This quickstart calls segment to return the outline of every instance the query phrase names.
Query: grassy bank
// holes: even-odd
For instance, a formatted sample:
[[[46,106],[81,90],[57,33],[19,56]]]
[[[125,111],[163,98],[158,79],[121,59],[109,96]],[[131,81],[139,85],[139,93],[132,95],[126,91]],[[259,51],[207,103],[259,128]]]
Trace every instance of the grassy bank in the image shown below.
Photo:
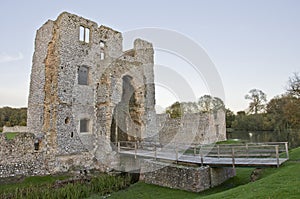
[[[300,148],[296,148],[290,152],[290,160],[279,168],[264,168],[258,181],[250,182],[250,175],[254,168],[237,168],[237,175],[219,186],[200,193],[194,193],[146,184],[141,182],[136,183],[125,189],[130,183],[130,178],[122,176],[112,176],[104,174],[94,177],[87,181],[72,183],[68,183],[57,186],[56,180],[63,180],[71,177],[65,175],[55,176],[33,177],[28,177],[24,179],[17,179],[18,182],[0,184],[0,199],[15,198],[73,198],[85,198],[94,199],[103,197],[113,199],[121,198],[124,199],[154,199],[158,198],[169,199],[193,199],[204,198],[208,199],[229,198],[299,198],[300,192]]]
[[[251,171],[252,173],[253,168],[237,168],[237,175],[229,180],[225,183],[219,186],[209,190],[200,193],[196,193],[178,190],[171,189],[169,188],[146,184],[142,182],[139,182],[135,184],[130,186],[130,188],[114,193],[108,198],[113,199],[119,199],[117,198],[128,199],[136,198],[143,199],[154,199],[158,198],[169,199],[183,199],[181,198],[192,199],[197,198],[203,196],[207,196],[216,193],[224,191],[232,188],[249,183],[250,177]],[[88,199],[95,199],[98,197],[92,197]]]
[[[237,168],[237,175],[219,186],[201,193],[193,193],[150,185],[140,182],[133,185],[129,188],[112,194],[110,199],[115,199],[119,198],[130,199],[134,198],[147,199],[163,198],[182,199],[182,198],[189,199],[204,198],[208,199],[227,198],[299,198],[300,194],[300,148],[296,148],[290,152],[290,160],[279,168],[267,168],[263,169],[260,179],[254,182],[250,182],[250,174],[254,168]],[[98,198],[94,196],[93,198]]]
[[[113,176],[106,174],[102,174],[97,176],[80,178],[73,178],[69,181],[70,180],[63,180],[58,183],[55,181],[63,179],[68,178],[68,176],[63,176],[55,177],[51,176],[37,177],[30,177],[17,183],[5,184],[0,186],[0,199],[6,199],[10,198],[17,199],[22,199],[24,198],[33,199],[37,198],[42,199],[59,199],[63,198],[74,199],[80,199],[88,197],[91,195],[96,193],[100,196],[106,195],[112,192],[114,192],[129,186],[130,182],[130,177],[126,175],[127,176]]]

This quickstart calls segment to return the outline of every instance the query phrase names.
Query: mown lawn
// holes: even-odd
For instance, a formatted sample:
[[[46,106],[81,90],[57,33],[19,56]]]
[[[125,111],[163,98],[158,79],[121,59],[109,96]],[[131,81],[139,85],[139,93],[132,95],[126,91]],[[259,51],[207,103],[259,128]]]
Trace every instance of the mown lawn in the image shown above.
[[[134,199],[190,199],[207,198],[205,199],[232,198],[300,198],[300,147],[291,151],[289,161],[279,168],[269,168],[263,169],[260,179],[255,182],[250,182],[250,175],[254,168],[237,168],[237,175],[219,186],[200,193],[195,193],[189,192],[151,185],[140,182],[132,185],[128,188],[117,192],[113,192],[119,190],[127,186],[128,179],[118,178],[106,175],[102,175],[97,177],[87,184],[69,184],[63,187],[53,188],[53,183],[57,180],[65,179],[70,176],[65,175],[58,176],[28,177],[24,180],[18,183],[0,184],[0,198],[69,198],[84,198],[94,193],[89,199],[104,198],[117,199],[115,198]]]
[[[120,198],[129,199],[133,199],[137,198],[142,199],[158,199],[156,198],[163,199],[192,199],[197,198],[201,196],[205,196],[220,192],[248,183],[250,180],[250,175],[253,169],[254,168],[237,168],[237,175],[221,185],[212,189],[200,193],[196,193],[178,190],[171,189],[169,188],[146,184],[142,182],[139,182],[131,186],[127,189],[117,192],[113,193],[108,199],[116,199]],[[89,199],[96,199],[97,197],[95,196]]]
[[[9,133],[5,133],[6,137],[6,139],[11,140],[13,140],[18,133],[14,132],[9,132],[11,133],[7,132]]]
[[[170,198],[175,199],[190,199],[203,198],[207,199],[242,198],[285,198],[300,198],[300,148],[296,148],[290,152],[290,160],[279,168],[264,168],[260,179],[254,182],[250,182],[250,175],[253,169],[254,168],[237,168],[237,176],[229,180],[217,187],[201,193],[193,193],[150,185],[140,182],[135,184],[124,190],[114,193],[108,198],[113,199],[121,198],[128,199],[133,199],[137,198],[142,199]],[[93,198],[97,198],[95,195]]]
[[[292,151],[290,155],[290,160],[281,167],[277,169],[273,168],[268,169],[264,169],[264,171],[261,179],[255,182],[251,183],[232,189],[219,193],[209,196],[203,198],[207,198],[253,198],[300,198],[300,147]]]

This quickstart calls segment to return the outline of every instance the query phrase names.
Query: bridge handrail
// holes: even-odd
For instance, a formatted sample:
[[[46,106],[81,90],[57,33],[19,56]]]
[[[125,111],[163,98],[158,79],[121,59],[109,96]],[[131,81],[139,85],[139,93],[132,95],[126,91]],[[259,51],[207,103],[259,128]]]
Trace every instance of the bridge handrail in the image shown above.
[[[235,158],[240,157],[275,157],[277,161],[277,166],[279,166],[279,157],[281,152],[285,152],[286,159],[289,159],[288,146],[288,142],[277,142],[255,143],[247,143],[243,145],[239,144],[206,144],[202,145],[198,144],[195,144],[191,146],[184,145],[183,143],[170,143],[170,145],[165,145],[162,147],[161,143],[153,142],[140,142],[124,141],[120,141],[116,143],[118,147],[118,153],[121,149],[130,150],[135,150],[135,158],[137,155],[137,150],[141,149],[155,152],[154,153],[155,159],[158,152],[162,149],[166,150],[167,149],[173,151],[176,155],[176,160],[178,160],[179,154],[183,154],[188,149],[193,149],[194,153],[193,155],[200,155],[202,161],[204,156],[211,157],[219,157],[217,158],[226,157],[231,157],[234,166]],[[281,149],[280,146],[283,146],[284,143],[285,150]],[[209,149],[208,153],[204,154],[204,151]],[[217,152],[212,151],[217,149]],[[145,146],[147,145],[147,147],[142,147]]]

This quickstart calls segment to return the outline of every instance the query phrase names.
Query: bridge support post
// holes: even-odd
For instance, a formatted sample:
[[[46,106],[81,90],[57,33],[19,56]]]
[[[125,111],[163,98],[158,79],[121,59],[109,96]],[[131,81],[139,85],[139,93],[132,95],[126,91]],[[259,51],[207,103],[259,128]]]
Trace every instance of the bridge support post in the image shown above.
[[[234,175],[235,177],[236,173],[235,162],[235,152],[234,147],[231,148],[232,152],[232,164]]]
[[[117,142],[118,152],[119,154],[120,152],[120,142]]]
[[[137,144],[136,141],[134,146],[135,148],[135,160],[137,156]]]
[[[234,147],[231,148],[232,154],[232,166],[235,170],[235,154]]]
[[[175,149],[176,157],[176,161],[178,164],[178,150],[177,145],[175,145]]]
[[[275,145],[276,157],[277,163],[277,167],[278,169],[280,165],[279,158],[279,149],[278,145]]]
[[[203,167],[204,162],[203,157],[202,146],[200,146],[200,151],[199,149],[201,163],[201,167]]]
[[[247,142],[245,148],[246,146],[246,153],[247,157],[246,155],[247,159],[249,156],[249,151],[248,144]]]
[[[288,142],[285,142],[285,146],[286,154],[286,158],[289,159],[289,155],[288,146]]]
[[[217,147],[218,159],[220,158],[220,148],[218,144]]]

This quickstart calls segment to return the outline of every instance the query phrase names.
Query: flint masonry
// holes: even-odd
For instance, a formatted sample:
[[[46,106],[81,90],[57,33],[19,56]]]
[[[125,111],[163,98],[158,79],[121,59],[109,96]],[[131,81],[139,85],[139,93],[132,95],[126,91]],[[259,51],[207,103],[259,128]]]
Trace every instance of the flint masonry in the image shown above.
[[[47,156],[49,166],[54,171],[63,168],[68,169],[72,166],[83,165],[87,167],[100,163],[100,167],[110,167],[117,162],[110,144],[119,141],[134,141],[153,137],[155,132],[155,100],[153,62],[153,48],[151,43],[140,39],[135,39],[133,49],[123,52],[122,45],[122,34],[108,27],[98,25],[94,22],[75,15],[64,12],[54,21],[49,20],[37,31],[31,76],[29,101],[28,106],[28,130],[42,139],[40,146]]]

